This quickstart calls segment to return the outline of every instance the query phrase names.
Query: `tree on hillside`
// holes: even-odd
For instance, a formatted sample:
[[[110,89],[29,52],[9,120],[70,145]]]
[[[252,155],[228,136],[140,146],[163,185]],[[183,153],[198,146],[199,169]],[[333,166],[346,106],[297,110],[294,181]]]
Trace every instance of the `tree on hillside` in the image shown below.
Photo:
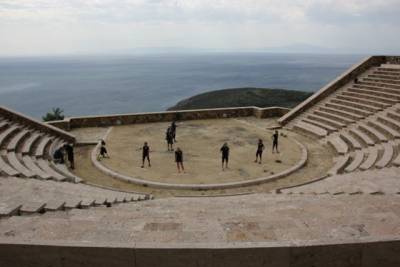
[[[64,118],[63,112],[65,112],[62,109],[57,107],[58,108],[52,108],[52,111],[47,113],[46,116],[44,116],[42,117],[43,121],[47,122],[48,121],[63,120]]]

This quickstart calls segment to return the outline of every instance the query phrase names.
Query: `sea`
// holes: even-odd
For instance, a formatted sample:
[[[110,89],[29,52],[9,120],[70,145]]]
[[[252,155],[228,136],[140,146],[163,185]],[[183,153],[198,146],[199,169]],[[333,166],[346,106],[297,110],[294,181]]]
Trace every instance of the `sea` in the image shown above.
[[[108,114],[163,111],[185,98],[207,91],[229,88],[251,87],[274,88],[315,92],[353,65],[363,59],[365,55],[338,55],[247,53],[192,53],[190,54],[161,54],[102,56],[27,57],[8,57],[0,58],[0,104],[39,119],[54,107],[63,108],[65,116],[74,116]]]

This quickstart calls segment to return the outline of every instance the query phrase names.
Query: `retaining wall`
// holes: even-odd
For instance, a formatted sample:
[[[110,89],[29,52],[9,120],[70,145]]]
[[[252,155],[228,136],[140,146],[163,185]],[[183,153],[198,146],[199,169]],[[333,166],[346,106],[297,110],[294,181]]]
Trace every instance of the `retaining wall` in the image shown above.
[[[262,108],[254,107],[238,107],[236,108],[201,109],[197,110],[169,111],[161,112],[125,114],[118,114],[99,116],[91,116],[73,117],[60,121],[56,121],[48,123],[54,126],[66,130],[70,130],[74,128],[89,127],[99,127],[131,124],[159,122],[169,122],[175,120],[187,120],[210,119],[244,117],[254,116],[258,118],[280,117],[287,113],[290,109],[279,107]]]
[[[328,267],[332,266],[349,267],[400,267],[400,240],[384,241],[368,241],[355,242],[323,243],[311,242],[283,242],[212,244],[148,244],[134,243],[126,245],[112,244],[53,243],[39,244],[0,242],[0,266],[15,267],[61,267],[65,266],[72,267],[163,267],[197,267],[201,266],[230,267],[310,267]]]

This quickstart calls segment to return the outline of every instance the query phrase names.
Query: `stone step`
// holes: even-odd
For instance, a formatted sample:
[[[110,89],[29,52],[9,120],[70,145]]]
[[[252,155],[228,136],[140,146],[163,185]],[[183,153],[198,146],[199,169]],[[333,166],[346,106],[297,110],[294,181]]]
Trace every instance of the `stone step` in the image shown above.
[[[360,81],[358,84],[354,85],[354,87],[363,86],[372,90],[377,89],[377,90],[386,89],[391,89],[393,93],[394,94],[398,95],[400,92],[400,85],[393,83],[380,82],[366,81]]]
[[[47,200],[46,206],[43,208],[47,211],[54,211],[63,210],[65,205],[65,201],[63,200],[58,200],[52,199],[48,201]]]
[[[6,162],[1,154],[0,155],[0,172],[4,173],[9,176],[16,176],[20,175],[20,173],[12,167]]]
[[[371,86],[363,84],[357,84],[353,86],[353,88],[367,90],[378,92],[388,93],[391,94],[396,95],[400,95],[400,91],[398,89],[386,88],[388,87]]]
[[[97,206],[104,205],[106,203],[107,199],[104,197],[98,197],[97,199],[96,197],[94,204]]]
[[[362,163],[364,159],[365,155],[363,151],[362,150],[358,150],[354,152],[354,157],[353,155],[352,160],[350,164],[345,168],[345,172],[352,172],[359,168],[359,167]]]
[[[21,215],[25,215],[30,214],[43,212],[45,209],[46,203],[40,202],[27,202],[23,204],[19,211],[20,216]]]
[[[4,148],[6,147],[6,143],[8,139],[9,139],[14,135],[19,132],[20,128],[18,125],[11,125],[11,126],[4,130],[0,135],[0,148],[4,147]]]
[[[302,119],[303,122],[314,125],[320,128],[324,129],[330,133],[337,131],[338,129],[329,125],[317,122],[318,121],[306,119]]]
[[[376,90],[368,88],[369,89],[360,88],[356,87],[358,88],[350,88],[346,89],[350,92],[359,93],[365,94],[378,96],[386,98],[394,99],[398,101],[400,100],[400,92],[399,90],[399,94],[395,94],[381,90]]]
[[[58,172],[69,179],[70,182],[79,183],[83,181],[83,179],[82,179],[71,172],[65,164],[57,164],[51,161],[50,163],[53,168]]]
[[[358,128],[362,131],[368,135],[373,139],[375,143],[387,142],[388,140],[388,138],[380,132],[378,131],[374,128],[365,124],[366,123],[359,123],[359,124]]]
[[[357,114],[356,114],[348,112],[334,108],[322,107],[319,108],[319,109],[324,112],[325,112],[337,115],[338,116],[347,118],[353,121],[354,123],[354,120],[360,120],[364,118],[365,117]]]
[[[340,137],[352,148],[357,150],[362,148],[362,146],[359,141],[350,134],[347,132],[342,132],[344,131],[340,132]]]
[[[383,69],[379,70],[379,69],[375,71],[373,71],[373,74],[384,75],[398,77],[400,77],[400,73],[392,71],[386,70],[381,70]]]
[[[330,144],[336,151],[339,155],[343,155],[347,153],[348,153],[349,149],[347,145],[340,136],[333,136],[328,139],[328,144]]]
[[[400,85],[400,79],[398,80],[394,80],[382,78],[373,78],[367,77],[362,79],[363,81],[374,82],[390,84],[396,84]]]
[[[329,175],[335,175],[343,172],[343,171],[350,162],[351,159],[349,154],[348,154],[341,156],[337,158],[336,157],[336,162],[335,164],[328,172]]]
[[[375,165],[376,167],[380,169],[385,167],[390,164],[391,161],[394,155],[394,148],[392,143],[386,143],[382,145],[383,147],[383,154],[382,156]]]
[[[325,129],[303,122],[300,121],[295,124],[294,123],[293,129],[312,136],[319,138],[325,137],[328,133]]]
[[[0,131],[2,131],[8,127],[9,127],[9,122],[5,120],[1,120],[3,121],[0,121]]]
[[[379,152],[378,148],[375,146],[368,148],[368,153],[367,157],[363,163],[359,168],[364,171],[369,169],[373,167],[376,162],[378,158]]]
[[[389,117],[389,114],[386,114],[386,117],[385,115],[379,116],[377,117],[377,121],[382,123],[397,131],[398,133],[400,130],[400,122]]]
[[[391,75],[383,74],[370,74],[366,76],[369,78],[373,78],[386,79],[396,81],[396,80],[400,80],[400,77],[395,76]]]
[[[82,201],[82,200],[71,198],[69,199],[68,199],[64,205],[64,208],[67,209],[72,209],[79,208]]]
[[[7,155],[8,162],[9,162],[11,166],[25,177],[30,178],[35,177],[35,175],[32,171],[27,168],[20,162],[16,153],[14,152],[8,152]]]
[[[367,124],[372,127],[376,129],[392,139],[400,139],[400,132],[397,131],[383,123],[378,120],[374,120],[368,121]]]
[[[16,151],[17,147],[30,135],[30,131],[26,129],[24,129],[22,130],[12,138],[8,144],[7,149],[7,151]]]
[[[357,93],[346,91],[348,92],[342,92],[342,95],[348,96],[356,98],[365,99],[369,101],[373,101],[377,103],[383,103],[387,105],[389,105],[385,107],[388,107],[395,104],[399,102],[397,99],[380,97],[370,94]],[[382,106],[382,108],[386,108],[384,107],[386,106]]]
[[[333,108],[338,110],[342,110],[352,114],[354,114],[358,115],[362,117],[366,117],[371,115],[374,114],[370,112],[362,109],[354,108],[356,107],[351,107],[347,105],[335,104],[336,103],[327,102],[329,103],[325,103],[325,106],[329,108]]]
[[[353,129],[349,129],[349,133],[354,137],[360,141],[368,146],[373,146],[375,143],[370,137],[358,129],[356,128],[351,128]]]
[[[3,202],[1,203],[0,204],[0,217],[11,216],[18,214],[19,211],[22,206],[20,203],[7,202]]]
[[[33,132],[30,136],[24,143],[22,149],[23,156],[31,153],[36,142],[40,139],[41,135],[41,133],[37,132]]]
[[[52,179],[58,181],[66,181],[67,179],[68,178],[64,176],[52,169],[49,164],[50,164],[47,160],[41,159],[37,159],[37,161],[36,161],[39,167],[46,173],[51,176]]]
[[[400,167],[400,153],[398,153],[397,157],[392,161],[393,165],[399,167]]]
[[[379,70],[394,72],[399,72],[400,70],[400,65],[396,64],[392,64],[388,63],[390,64],[383,64],[379,67],[376,69]]]
[[[355,122],[354,120],[347,118],[346,117],[334,114],[331,114],[331,113],[318,110],[314,111],[314,114],[318,115],[318,116],[327,118],[331,120],[340,122],[344,124],[350,124]]]
[[[372,107],[378,108],[379,110],[379,111],[385,108],[387,108],[391,106],[391,105],[379,102],[374,101],[370,99],[369,100],[358,97],[349,96],[341,94],[334,96],[338,99],[340,99],[352,102],[359,103]]]
[[[400,122],[400,114],[397,112],[387,112],[387,117],[388,117],[399,122]]]
[[[337,121],[324,117],[318,115],[314,113],[312,114],[310,114],[306,117],[310,120],[314,120],[320,123],[328,125],[335,128],[340,129],[346,127],[346,124],[345,124],[341,122]]]
[[[26,155],[22,157],[25,166],[35,174],[37,178],[45,180],[51,179],[51,176],[43,171],[42,169],[38,167],[30,155]]]
[[[83,208],[87,208],[91,207],[95,205],[94,201],[95,203],[95,200],[93,199],[83,199],[80,204],[80,207]]]
[[[40,158],[44,157],[45,155],[46,148],[51,144],[52,140],[52,138],[48,136],[43,136],[39,142],[37,147],[35,151],[35,157]]]
[[[354,107],[360,109],[365,110],[369,112],[375,113],[380,111],[383,109],[368,105],[365,105],[361,103],[356,100],[349,101],[342,99],[341,99],[334,98],[329,101],[331,102],[349,106],[350,107]]]

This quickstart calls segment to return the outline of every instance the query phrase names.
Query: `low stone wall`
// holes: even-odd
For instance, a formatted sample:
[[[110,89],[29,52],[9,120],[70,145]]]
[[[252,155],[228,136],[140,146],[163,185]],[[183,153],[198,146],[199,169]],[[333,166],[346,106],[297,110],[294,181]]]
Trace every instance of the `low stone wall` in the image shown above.
[[[16,122],[21,124],[25,126],[29,126],[33,128],[49,134],[61,137],[65,140],[69,142],[75,142],[75,137],[69,133],[59,128],[49,124],[41,122],[22,114],[7,108],[3,106],[0,106],[0,115],[5,118],[13,122]]]
[[[392,62],[392,63],[400,61],[400,57],[378,56],[373,56],[367,58],[363,60],[359,63],[355,65],[324,87],[322,88],[310,97],[279,119],[278,122],[284,125],[306,110],[337,90],[353,80],[358,76],[366,71],[372,67],[378,66],[385,63]]]
[[[0,266],[15,267],[41,267],[45,266],[54,267],[62,266],[75,267],[165,267],[197,267],[201,266],[258,267],[264,266],[273,267],[324,267],[329,266],[352,267],[400,267],[400,240],[364,240],[359,242],[333,242],[328,243],[320,242],[260,242],[216,244],[147,244],[137,243],[125,244],[57,243],[35,244],[0,241]]]
[[[259,118],[280,117],[289,112],[289,109],[280,107],[261,108],[255,107],[237,107],[233,108],[204,109],[194,110],[172,111],[159,112],[124,114],[118,114],[99,116],[91,116],[73,117],[60,121],[50,122],[49,124],[66,130],[70,130],[74,128],[89,127],[99,127],[142,123],[169,122],[175,120],[190,120],[207,119],[230,118],[255,116]]]

